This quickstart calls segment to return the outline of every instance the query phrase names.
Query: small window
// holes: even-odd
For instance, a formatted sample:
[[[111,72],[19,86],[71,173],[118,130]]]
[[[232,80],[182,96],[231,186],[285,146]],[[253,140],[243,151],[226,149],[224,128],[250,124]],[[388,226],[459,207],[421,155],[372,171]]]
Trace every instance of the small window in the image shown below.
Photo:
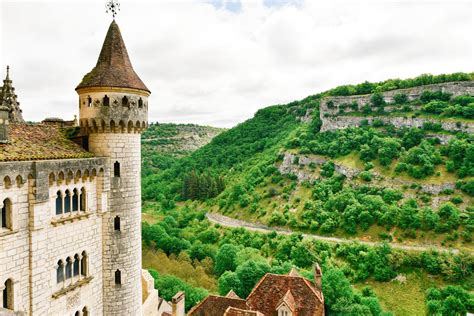
[[[71,194],[69,190],[67,190],[65,191],[64,204],[64,211],[65,213],[69,213],[71,210]]]
[[[120,217],[118,216],[117,215],[114,219],[114,230],[116,231],[120,231],[121,229],[120,224],[121,226]]]
[[[66,279],[68,279],[72,277],[72,262],[71,258],[68,257],[66,261],[65,274]]]
[[[8,198],[3,201],[3,205],[1,209],[0,224],[0,228],[6,228],[11,229],[11,227],[12,205],[10,199],[9,200]]]
[[[121,272],[120,270],[116,270],[115,273],[115,284],[117,285],[121,285]]]
[[[87,102],[88,107],[92,107],[92,98],[89,96],[88,95]]]
[[[114,164],[114,177],[120,177],[120,164],[117,160]]]
[[[79,276],[80,271],[80,261],[79,256],[77,253],[74,257],[73,270],[73,276],[75,277]]]
[[[127,97],[125,95],[122,99],[122,106],[127,107],[129,107],[129,101]]]
[[[76,311],[74,315],[76,316],[80,316],[80,312],[78,311]]]
[[[109,106],[110,104],[110,100],[108,96],[106,94],[103,99],[103,105],[105,106]]]
[[[62,260],[60,260],[58,261],[57,274],[57,283],[60,283],[64,281],[64,265]]]
[[[12,310],[14,309],[13,306],[13,281],[10,279],[9,279],[5,282],[4,287],[5,287],[3,291],[3,308]]]
[[[81,266],[81,275],[83,276],[87,276],[88,273],[87,268],[87,259],[88,257],[85,251],[83,253],[82,251]]]
[[[82,310],[82,315],[85,316],[89,316],[89,312],[87,308],[88,307],[84,307]]]
[[[138,101],[138,105],[140,109],[141,108],[143,107],[143,101],[141,97],[140,97]]]
[[[57,193],[56,200],[56,204],[55,202],[56,208],[56,215],[61,215],[63,211],[63,202],[62,195],[60,191],[58,191]]]
[[[76,189],[73,190],[72,203],[72,211],[78,211],[79,209],[79,197],[78,190]]]
[[[82,189],[81,187],[80,200],[80,211],[86,212],[86,191],[84,187]]]

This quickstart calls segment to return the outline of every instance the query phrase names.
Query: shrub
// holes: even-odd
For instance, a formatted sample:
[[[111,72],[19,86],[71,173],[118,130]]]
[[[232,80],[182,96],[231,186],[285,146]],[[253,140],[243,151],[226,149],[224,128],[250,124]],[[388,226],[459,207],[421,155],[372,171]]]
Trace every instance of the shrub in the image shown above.
[[[394,100],[395,104],[403,104],[408,102],[408,98],[406,94],[402,93],[398,93],[394,95]]]

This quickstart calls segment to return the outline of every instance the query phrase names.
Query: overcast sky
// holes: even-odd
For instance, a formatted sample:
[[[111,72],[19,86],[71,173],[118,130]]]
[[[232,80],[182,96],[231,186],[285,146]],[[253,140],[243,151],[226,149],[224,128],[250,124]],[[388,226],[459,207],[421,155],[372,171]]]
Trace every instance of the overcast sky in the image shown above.
[[[411,77],[424,73],[470,72],[474,70],[473,44],[474,38],[472,1],[392,1],[248,0],[185,0],[122,1],[121,10],[116,19],[121,29],[134,69],[152,92],[149,104],[149,121],[201,124],[230,127],[251,117],[260,108],[275,104],[287,103],[341,84]],[[4,77],[6,64],[11,65],[11,75],[26,119],[37,121],[47,117],[70,119],[78,112],[75,87],[96,63],[111,17],[105,13],[105,1],[0,1],[0,75]]]

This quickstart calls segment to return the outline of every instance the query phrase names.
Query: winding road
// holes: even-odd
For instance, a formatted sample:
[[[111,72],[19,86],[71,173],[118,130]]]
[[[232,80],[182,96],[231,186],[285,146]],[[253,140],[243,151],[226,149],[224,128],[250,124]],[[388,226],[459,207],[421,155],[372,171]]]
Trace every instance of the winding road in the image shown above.
[[[227,227],[239,228],[240,227],[248,230],[269,233],[274,231],[280,234],[284,234],[288,235],[296,232],[294,232],[288,229],[266,226],[267,225],[253,223],[235,219],[220,214],[212,213],[206,213],[206,217],[210,222]],[[459,253],[459,249],[440,247],[436,245],[419,245],[415,246],[396,243],[388,243],[393,248],[412,251],[425,251],[434,249],[440,251],[444,251],[454,253]],[[354,239],[348,239],[336,237],[331,237],[302,233],[303,236],[317,240],[335,243],[345,243],[358,242],[370,246],[376,246],[382,244],[379,242],[373,242]]]

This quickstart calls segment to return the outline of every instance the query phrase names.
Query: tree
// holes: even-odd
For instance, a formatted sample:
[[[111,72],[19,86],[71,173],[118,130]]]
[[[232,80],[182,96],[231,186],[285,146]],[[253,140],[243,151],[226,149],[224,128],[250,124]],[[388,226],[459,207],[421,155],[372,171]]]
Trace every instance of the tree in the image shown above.
[[[225,271],[220,277],[218,280],[218,286],[219,294],[224,296],[225,295],[231,290],[232,290],[237,293],[240,291],[241,287],[241,283],[236,273],[234,272],[229,271]]]
[[[216,256],[214,269],[216,274],[219,276],[223,274],[226,271],[233,271],[237,268],[236,263],[236,259],[238,251],[239,250],[237,246],[230,244],[223,244],[219,249]]]
[[[236,293],[241,297],[247,297],[248,295],[256,284],[264,275],[270,271],[270,266],[265,262],[258,262],[251,260],[249,260],[237,268],[236,272],[235,272],[241,284],[241,286]]]

